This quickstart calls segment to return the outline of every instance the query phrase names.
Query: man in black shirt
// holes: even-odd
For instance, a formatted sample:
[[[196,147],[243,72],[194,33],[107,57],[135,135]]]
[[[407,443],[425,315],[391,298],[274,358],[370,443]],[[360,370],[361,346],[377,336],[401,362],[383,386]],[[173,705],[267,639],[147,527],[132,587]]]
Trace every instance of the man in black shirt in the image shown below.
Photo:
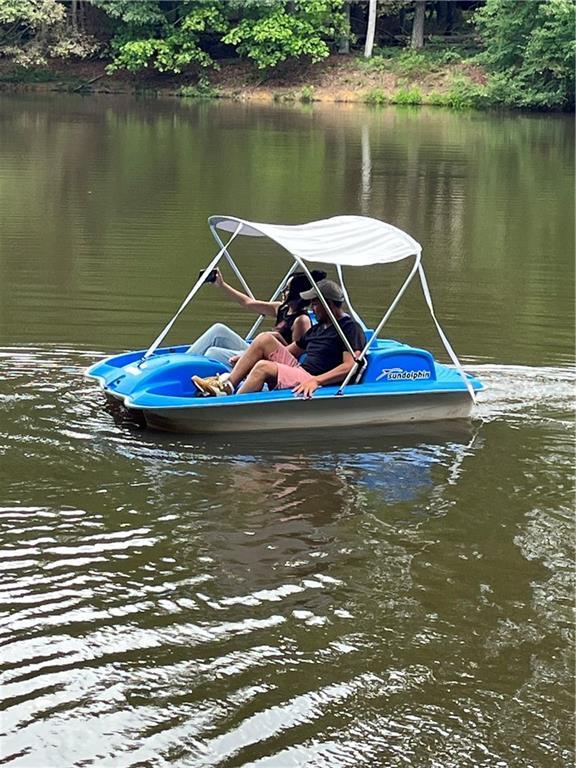
[[[269,388],[292,389],[295,394],[310,397],[319,386],[341,383],[354,365],[354,359],[365,346],[365,337],[361,327],[342,308],[344,296],[340,286],[333,281],[324,279],[319,282],[316,288],[301,293],[302,298],[310,301],[318,322],[296,342],[284,346],[268,333],[260,334],[239,359],[230,374],[206,379],[195,376],[191,379],[202,393],[213,396],[234,394],[238,384],[245,379],[238,394],[261,391],[266,383]],[[354,352],[353,356],[347,348],[318,296],[317,289],[323,297]],[[300,365],[299,360],[305,352],[307,357]]]

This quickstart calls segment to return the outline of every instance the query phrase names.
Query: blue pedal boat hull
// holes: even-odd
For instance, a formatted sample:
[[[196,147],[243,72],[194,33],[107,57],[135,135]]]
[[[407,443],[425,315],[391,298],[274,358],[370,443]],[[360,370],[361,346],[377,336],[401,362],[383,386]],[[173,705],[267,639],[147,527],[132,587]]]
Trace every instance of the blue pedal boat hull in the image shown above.
[[[395,341],[378,339],[368,356],[368,363],[360,384],[349,384],[340,395],[337,386],[320,388],[310,400],[297,399],[290,391],[272,391],[208,399],[200,395],[191,381],[192,375],[208,376],[225,370],[225,366],[210,359],[186,354],[187,345],[159,349],[145,361],[143,349],[114,356],[90,366],[85,375],[97,380],[108,397],[123,404],[125,408],[142,416],[149,427],[165,431],[198,434],[333,428],[465,419],[470,417],[474,403],[461,376],[454,368],[436,362],[430,353]],[[475,392],[482,389],[482,383],[475,377],[467,373],[469,383]]]

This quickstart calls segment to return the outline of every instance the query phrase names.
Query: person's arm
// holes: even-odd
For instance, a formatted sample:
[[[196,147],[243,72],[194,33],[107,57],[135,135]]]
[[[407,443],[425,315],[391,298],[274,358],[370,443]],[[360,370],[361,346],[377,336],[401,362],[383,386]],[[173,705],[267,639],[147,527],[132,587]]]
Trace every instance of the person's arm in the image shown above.
[[[293,390],[293,394],[302,396],[309,399],[319,387],[328,385],[341,383],[346,377],[355,364],[355,357],[360,356],[360,350],[355,350],[354,355],[347,351],[343,351],[343,362],[338,366],[324,373],[320,374],[305,382],[297,385]]]
[[[230,286],[223,279],[220,270],[216,268],[216,273],[215,284],[224,291],[227,295],[244,308],[257,314],[261,314],[275,317],[281,302],[273,302],[261,301],[254,299]]]
[[[282,336],[280,332],[272,330],[272,331],[265,332],[267,333],[285,346],[287,345],[287,343],[283,336]]]
[[[301,337],[311,328],[311,322],[310,318],[307,314],[303,314],[296,318],[292,327],[292,342],[298,342]]]
[[[304,348],[299,346],[297,342],[292,342],[291,344],[287,345],[286,349],[294,358],[298,359],[304,354],[305,350]]]

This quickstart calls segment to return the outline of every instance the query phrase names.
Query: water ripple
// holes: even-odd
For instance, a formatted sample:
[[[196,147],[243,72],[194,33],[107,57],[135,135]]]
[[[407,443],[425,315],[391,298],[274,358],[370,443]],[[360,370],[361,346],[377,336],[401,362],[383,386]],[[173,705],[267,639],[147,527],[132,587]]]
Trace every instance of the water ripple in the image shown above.
[[[403,766],[428,755],[430,763],[449,768],[486,764],[527,766],[515,725],[526,720],[531,763],[568,765],[567,723],[571,719],[570,671],[572,563],[570,509],[572,452],[568,441],[575,374],[570,370],[478,365],[486,384],[476,424],[310,435],[256,436],[213,439],[155,434],[113,417],[103,408],[99,392],[81,377],[82,368],[100,353],[59,346],[0,349],[0,415],[4,465],[0,513],[2,729],[2,763],[13,767],[114,765],[119,768],[158,766]]]

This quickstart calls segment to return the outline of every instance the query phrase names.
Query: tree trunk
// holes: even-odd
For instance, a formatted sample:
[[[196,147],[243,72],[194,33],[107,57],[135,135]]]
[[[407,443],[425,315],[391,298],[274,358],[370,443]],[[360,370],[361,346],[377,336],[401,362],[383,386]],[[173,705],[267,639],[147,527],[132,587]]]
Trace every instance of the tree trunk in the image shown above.
[[[413,24],[411,42],[411,48],[417,50],[423,49],[424,43],[424,25],[426,4],[426,0],[416,0],[415,7],[415,14]]]
[[[366,38],[364,54],[365,58],[371,58],[373,49],[376,25],[377,7],[377,0],[369,0],[369,12]]]
[[[343,0],[342,11],[344,15],[345,19],[342,33],[339,40],[338,54],[350,54],[350,0]]]
[[[369,215],[370,211],[371,194],[372,190],[372,163],[371,156],[370,133],[369,126],[364,122],[361,127],[361,153],[362,159],[361,182],[361,204],[360,206],[362,215]]]

